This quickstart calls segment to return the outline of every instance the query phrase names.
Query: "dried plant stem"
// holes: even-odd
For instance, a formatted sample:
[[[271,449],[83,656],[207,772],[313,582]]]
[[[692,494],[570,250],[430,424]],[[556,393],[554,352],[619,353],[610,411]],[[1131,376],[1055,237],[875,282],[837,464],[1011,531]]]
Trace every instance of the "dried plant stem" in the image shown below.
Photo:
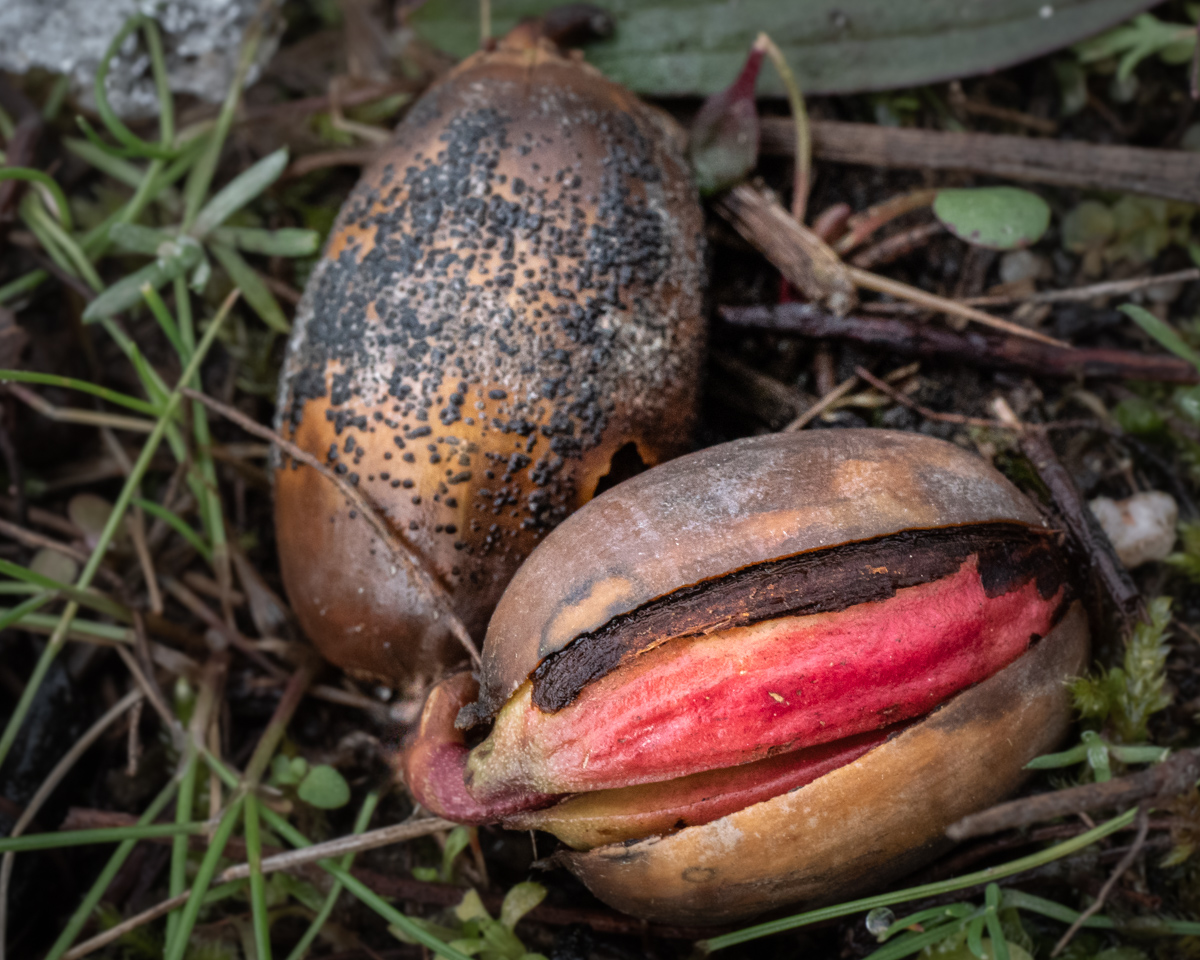
[[[105,731],[135,705],[142,703],[143,695],[141,689],[135,689],[126,695],[96,721],[76,742],[51,771],[27,805],[8,836],[14,838],[20,836],[34,819],[44,803],[82,755],[94,744]],[[7,926],[7,904],[15,853],[7,852],[0,861],[0,960],[6,956]]]
[[[58,422],[107,427],[143,433],[151,433],[156,425],[153,420],[113,413],[77,408],[69,408],[59,407],[18,383],[10,382],[6,385],[8,392],[47,418]]]
[[[1164,761],[1134,774],[1098,783],[1085,784],[1006,802],[962,819],[947,829],[947,836],[955,841],[991,834],[1007,829],[1023,827],[1064,816],[1113,808],[1161,796],[1170,797],[1184,792],[1200,778],[1200,750],[1190,749],[1174,754]]]
[[[823,396],[814,404],[782,428],[781,432],[799,431],[849,393],[858,383],[858,376],[852,376],[839,384]]]
[[[153,559],[148,548],[143,510],[136,505],[127,518],[127,527],[146,585],[150,610],[155,614],[161,616],[164,610],[161,592],[158,585]]]
[[[109,928],[63,954],[61,960],[77,960],[116,941],[129,932],[172,912],[185,904],[192,891],[188,890],[179,895],[160,902],[152,907]]]
[[[251,434],[276,444],[292,458],[312,468],[336,486],[357,511],[371,526],[382,542],[432,601],[443,619],[477,666],[481,665],[480,653],[461,620],[454,611],[446,589],[432,577],[419,555],[380,515],[378,510],[354,487],[330,470],[315,457],[269,428],[257,422],[231,407],[195,390],[184,388],[184,395],[205,405],[238,425]]]
[[[811,173],[812,161],[811,138],[808,117],[802,91],[782,52],[766,33],[762,31],[755,40],[754,49],[761,50],[767,54],[780,77],[787,95],[795,129],[795,148],[792,214],[796,221],[803,224],[806,217],[807,200],[811,187]]]
[[[835,251],[844,256],[866,241],[874,232],[893,220],[908,213],[930,205],[936,199],[937,191],[932,189],[920,189],[896,196],[873,206],[862,212],[851,216],[846,223],[847,232],[833,244]]]
[[[1137,822],[1137,831],[1134,841],[1104,884],[1094,902],[1079,915],[1059,940],[1050,954],[1051,958],[1059,956],[1076,934],[1086,923],[1089,919],[1101,910],[1108,896],[1119,880],[1132,865],[1141,852],[1147,837],[1150,823],[1148,807],[1142,807],[1139,811]]]
[[[354,834],[265,858],[260,862],[263,874],[284,870],[288,870],[329,857],[375,849],[453,829],[458,824],[436,817],[411,818],[398,824],[363,833]],[[250,864],[244,863],[227,868],[216,879],[222,883],[250,877]]]
[[[1028,296],[1015,297],[1005,296],[983,296],[962,299],[962,303],[977,306],[989,306],[1013,303],[1036,303],[1079,302],[1105,297],[1119,296],[1160,285],[1191,282],[1200,279],[1200,268],[1189,268],[1171,273],[1113,281],[1108,281],[1077,287],[1055,290],[1040,291]]]
[[[927,419],[963,425],[998,428],[1007,426],[998,420],[966,416],[961,414],[940,413],[918,404],[883,380],[875,376],[861,366],[856,366],[855,370],[857,375],[876,389],[884,393],[895,401],[907,407]]]
[[[930,293],[895,280],[852,266],[847,266],[846,270],[852,280],[858,287],[889,295],[940,313],[961,317],[998,330],[1060,348],[1070,349],[1070,345],[1066,343],[945,297]]]

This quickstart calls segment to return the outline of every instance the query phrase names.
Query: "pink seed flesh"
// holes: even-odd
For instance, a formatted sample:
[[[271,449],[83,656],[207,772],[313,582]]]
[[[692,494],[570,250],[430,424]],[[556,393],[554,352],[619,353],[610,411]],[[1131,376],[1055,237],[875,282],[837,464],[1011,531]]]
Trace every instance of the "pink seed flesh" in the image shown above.
[[[886,601],[864,603],[835,613],[783,618],[695,638],[674,640],[656,647],[587,687],[572,705],[554,713],[543,713],[526,700],[521,714],[497,719],[512,726],[504,744],[521,743],[519,759],[498,757],[500,746],[474,770],[469,788],[481,799],[533,791],[550,794],[600,790],[677,778],[859,734],[924,714],[958,691],[988,677],[1022,655],[1034,637],[1048,634],[1063,594],[1041,598],[1034,581],[989,599],[981,583],[974,556],[951,575],[927,584],[902,589]],[[479,775],[491,761],[504,762],[508,770],[499,783]]]

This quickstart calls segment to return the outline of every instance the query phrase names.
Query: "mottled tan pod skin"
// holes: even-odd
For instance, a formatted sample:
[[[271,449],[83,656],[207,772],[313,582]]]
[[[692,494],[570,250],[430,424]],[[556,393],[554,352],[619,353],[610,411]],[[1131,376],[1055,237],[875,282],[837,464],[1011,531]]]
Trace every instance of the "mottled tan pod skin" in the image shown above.
[[[670,120],[577,59],[562,56],[550,45],[515,36],[494,51],[470,57],[415,104],[383,156],[368,169],[343,209],[300,305],[281,383],[279,429],[354,482],[446,586],[467,629],[479,636],[514,570],[548,530],[593,496],[604,475],[666,459],[685,450],[694,415],[702,341],[700,308],[702,214]],[[464,655],[360,517],[356,519],[331,483],[285,459],[275,476],[277,533],[283,576],[302,626],[329,659],[353,671],[391,681],[423,681]]]
[[[1054,750],[1068,730],[1072,715],[1064,681],[1082,672],[1087,662],[1088,628],[1081,605],[1076,601],[1059,625],[1024,656],[880,747],[798,790],[752,806],[711,823],[630,844],[617,844],[557,855],[601,900],[628,913],[657,922],[707,925],[741,920],[787,904],[801,909],[865,894],[929,861],[950,847],[944,830],[961,817],[999,802],[1028,776],[1022,769],[1031,758]]]

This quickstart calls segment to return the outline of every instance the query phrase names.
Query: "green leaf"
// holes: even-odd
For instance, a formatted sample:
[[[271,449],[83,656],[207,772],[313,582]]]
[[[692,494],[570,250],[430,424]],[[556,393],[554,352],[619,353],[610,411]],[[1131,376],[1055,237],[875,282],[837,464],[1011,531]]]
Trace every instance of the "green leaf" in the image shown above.
[[[1195,27],[1185,24],[1163,22],[1151,14],[1141,14],[1125,24],[1077,45],[1074,50],[1082,63],[1089,63],[1120,56],[1117,74],[1117,80],[1126,80],[1143,60],[1157,53],[1166,63],[1185,63],[1191,56],[1195,43]]]
[[[208,562],[212,561],[213,553],[211,548],[197,532],[180,517],[175,513],[155,502],[135,497],[132,501],[154,517],[161,519],[180,535]]]
[[[240,227],[221,227],[213,231],[214,239],[247,252],[272,256],[299,257],[315,254],[320,247],[320,236],[316,231],[297,228],[286,228],[274,230]]]
[[[165,256],[130,274],[110,286],[88,305],[83,314],[83,322],[90,323],[110,317],[143,301],[142,288],[147,283],[156,291],[176,277],[183,275],[201,261],[202,255],[199,245],[189,238],[182,238],[171,245],[172,249]]]
[[[1165,420],[1158,407],[1141,397],[1133,396],[1121,400],[1112,411],[1114,418],[1124,432],[1136,434],[1148,434],[1160,432],[1165,427]]]
[[[970,189],[947,189],[939,192],[933,206],[934,215],[955,235],[969,243],[986,248],[1005,250],[1029,246],[1042,236],[1049,224],[1050,212],[1048,205],[1036,194],[1019,188],[1002,186]]]
[[[129,223],[117,222],[112,225],[109,231],[110,240],[120,249],[127,252],[138,253],[158,257],[160,247],[165,243],[172,241],[173,237],[165,231]]]
[[[290,325],[276,299],[254,270],[233,247],[214,240],[210,245],[212,253],[225,269],[233,282],[241,291],[246,300],[269,328],[283,334],[290,333]]]
[[[511,931],[520,919],[544,900],[547,894],[546,888],[541,884],[530,881],[515,884],[507,893],[501,906],[500,922]]]
[[[300,800],[320,809],[338,809],[350,801],[350,789],[343,776],[334,768],[328,765],[312,766],[299,785],[297,793]]]
[[[613,37],[587,47],[586,58],[609,77],[641,93],[657,96],[709,95],[723,88],[739,71],[747,51],[761,30],[769,34],[795,69],[797,81],[807,94],[841,93],[915,86],[938,80],[987,72],[1069,45],[1120,22],[1150,5],[1148,0],[997,0],[980,3],[944,0],[899,3],[894,0],[841,0],[837,3],[782,3],[770,0],[608,0],[603,5],[616,19]],[[421,37],[461,58],[479,47],[478,0],[430,0],[409,17]],[[514,0],[493,6],[493,35],[500,36],[525,16],[542,14],[562,0]],[[759,91],[778,96],[784,92],[777,76],[763,76]]]
[[[1108,205],[1096,200],[1085,200],[1073,208],[1062,218],[1061,241],[1064,249],[1073,253],[1084,253],[1091,249],[1102,247],[1113,237],[1116,231],[1116,221],[1112,210]]]
[[[280,148],[262,159],[240,174],[214,195],[200,211],[190,232],[195,237],[202,238],[219,226],[230,216],[262,193],[281,175],[288,163],[288,152],[286,148]]]
[[[464,895],[460,903],[455,907],[453,911],[458,920],[464,924],[474,920],[491,919],[490,915],[476,890],[472,887]]]
[[[1170,352],[1192,364],[1200,371],[1200,355],[1185,343],[1174,329],[1144,308],[1133,304],[1123,304],[1118,309],[1127,315],[1162,346]]]

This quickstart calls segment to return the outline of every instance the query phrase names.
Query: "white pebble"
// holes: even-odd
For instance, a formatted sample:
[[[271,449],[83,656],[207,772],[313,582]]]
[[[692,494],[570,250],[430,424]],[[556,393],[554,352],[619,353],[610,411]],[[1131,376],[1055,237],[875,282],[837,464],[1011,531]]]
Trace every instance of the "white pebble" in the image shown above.
[[[1102,496],[1091,500],[1089,506],[1112,543],[1120,560],[1130,570],[1147,562],[1162,560],[1172,551],[1176,537],[1177,505],[1173,497],[1163,491],[1148,491],[1117,501]]]

